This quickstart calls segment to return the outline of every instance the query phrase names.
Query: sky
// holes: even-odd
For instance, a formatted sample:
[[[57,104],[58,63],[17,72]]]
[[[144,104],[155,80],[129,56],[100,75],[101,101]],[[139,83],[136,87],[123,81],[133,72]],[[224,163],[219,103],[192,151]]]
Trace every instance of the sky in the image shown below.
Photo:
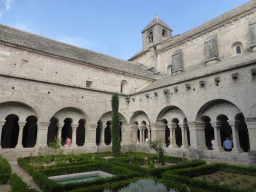
[[[91,50],[121,59],[127,60],[138,52],[142,50],[142,36],[141,31],[154,19],[156,14],[162,20],[173,29],[173,35],[181,34],[202,24],[251,0],[177,0],[83,0],[0,0],[0,23],[12,27],[35,34],[52,39],[73,45]]]

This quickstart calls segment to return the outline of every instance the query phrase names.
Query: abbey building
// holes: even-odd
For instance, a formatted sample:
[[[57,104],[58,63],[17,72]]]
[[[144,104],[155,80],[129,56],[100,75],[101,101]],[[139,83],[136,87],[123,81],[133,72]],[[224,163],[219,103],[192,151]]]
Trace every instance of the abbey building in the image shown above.
[[[57,138],[64,140],[68,137],[72,140],[71,147],[64,147],[65,152],[75,151],[80,152],[90,152],[111,150],[111,97],[114,92],[119,92],[119,110],[121,121],[121,129],[120,134],[122,150],[126,150],[140,140],[137,146],[140,150],[149,151],[146,140],[162,139],[167,154],[180,156],[184,153],[191,158],[202,158],[256,166],[256,1],[253,0],[241,6],[180,35],[172,36],[173,29],[161,20],[157,15],[142,31],[143,49],[127,61],[122,60],[15,29],[4,25],[0,25],[0,155],[17,157],[35,155]],[[223,143],[227,137],[233,141],[233,147],[231,152],[224,150]]]

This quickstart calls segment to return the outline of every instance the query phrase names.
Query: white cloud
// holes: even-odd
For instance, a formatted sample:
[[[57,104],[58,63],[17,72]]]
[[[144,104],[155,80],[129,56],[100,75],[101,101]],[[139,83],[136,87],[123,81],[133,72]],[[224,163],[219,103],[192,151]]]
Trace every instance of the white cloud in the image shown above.
[[[55,40],[65,43],[79,47],[89,49],[93,49],[91,48],[95,47],[95,42],[90,40],[86,40],[81,37],[69,37],[64,36],[60,37],[54,38]]]
[[[15,23],[17,24],[10,24],[9,26],[14,28],[29,32],[34,34],[38,34],[36,31],[29,27],[25,24],[23,24],[19,22]]]
[[[15,0],[6,0],[5,7],[6,5],[6,10],[10,10],[12,5],[13,5],[14,1]]]
[[[3,16],[3,14],[1,10],[0,13],[0,20]]]

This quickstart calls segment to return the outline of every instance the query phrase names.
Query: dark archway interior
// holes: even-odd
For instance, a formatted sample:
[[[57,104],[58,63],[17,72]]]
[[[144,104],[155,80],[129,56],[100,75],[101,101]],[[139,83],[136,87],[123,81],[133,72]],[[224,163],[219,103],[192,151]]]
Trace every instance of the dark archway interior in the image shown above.
[[[182,143],[182,132],[180,127],[178,123],[179,123],[179,120],[175,118],[171,121],[177,125],[177,126],[175,130],[175,133],[176,143],[178,147],[181,147]]]
[[[100,144],[100,140],[102,127],[102,122],[100,121],[98,121],[97,125],[98,123],[98,125],[96,129],[96,145],[98,146]]]
[[[111,123],[109,120],[107,123],[107,127],[105,129],[105,144],[108,145],[111,143],[111,134],[110,129]]]
[[[56,118],[52,117],[50,120],[50,124],[48,128],[47,143],[48,147],[50,143],[55,141],[55,140],[57,137],[57,130],[58,132],[57,127],[58,120]]]
[[[140,130],[138,128],[137,133],[137,137],[141,143],[140,138]]]
[[[221,145],[223,148],[223,143],[226,139],[226,137],[231,137],[232,139],[232,130],[227,121],[228,120],[227,116],[223,115],[221,115],[216,118],[218,119],[216,120],[221,121],[220,133],[221,141]]]
[[[62,136],[61,134],[62,142],[64,143],[66,142],[66,138],[69,137],[72,141],[72,130],[71,123],[72,123],[71,119],[67,118],[64,120],[64,124],[65,123],[62,129]]]
[[[23,137],[22,144],[24,148],[34,147],[36,143],[37,135],[37,118],[34,116],[30,116],[25,120],[27,121],[24,127],[23,132]]]
[[[214,131],[213,127],[212,127],[210,122],[211,120],[208,116],[204,116],[201,118],[205,123],[205,137],[206,145],[209,150],[211,149],[212,145],[211,143],[212,139],[216,139],[214,137]]]
[[[165,135],[165,143],[167,148],[170,144],[170,139],[169,141],[170,134],[170,130],[166,124]]]
[[[17,116],[12,114],[13,115],[8,115],[5,120],[7,121],[5,123],[2,130],[1,143],[2,148],[15,148],[16,144],[17,146],[19,131],[19,127],[18,123],[19,119]]]
[[[83,146],[85,142],[85,121],[82,119],[80,119],[78,123],[79,123],[79,126],[77,128],[76,138],[76,142],[77,146]]]
[[[239,114],[236,116],[236,120],[239,120],[238,125],[238,132],[240,144],[240,146],[244,151],[245,152],[249,152],[250,148],[250,146],[248,130],[247,126],[244,120],[246,119],[244,118],[243,114]]]
[[[146,143],[146,138],[148,138],[148,129],[145,129],[144,132],[144,140]]]

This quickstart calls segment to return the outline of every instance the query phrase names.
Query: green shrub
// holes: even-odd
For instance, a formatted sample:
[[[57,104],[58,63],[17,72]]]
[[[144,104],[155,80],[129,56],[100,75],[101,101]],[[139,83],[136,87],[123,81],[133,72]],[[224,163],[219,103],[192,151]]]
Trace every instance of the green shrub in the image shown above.
[[[11,167],[9,163],[5,158],[4,160],[0,154],[0,184],[6,184],[8,181],[10,177],[11,173],[12,169],[11,171]]]
[[[159,164],[160,162],[163,166],[165,162],[165,152],[163,148],[161,140],[156,140],[152,142],[150,140],[149,143],[149,147],[150,149],[154,149],[157,153],[157,158]]]
[[[30,188],[28,188],[26,183],[24,182],[23,181],[16,173],[12,174],[11,173],[10,180],[11,188],[13,192],[29,192],[32,191],[28,189]]]
[[[112,147],[112,151],[113,157],[119,157],[120,155],[120,151],[121,147],[120,142],[120,124],[118,111],[119,105],[119,101],[118,94],[116,93],[114,93],[112,97],[112,103],[111,101],[112,107],[112,118],[111,129]]]

